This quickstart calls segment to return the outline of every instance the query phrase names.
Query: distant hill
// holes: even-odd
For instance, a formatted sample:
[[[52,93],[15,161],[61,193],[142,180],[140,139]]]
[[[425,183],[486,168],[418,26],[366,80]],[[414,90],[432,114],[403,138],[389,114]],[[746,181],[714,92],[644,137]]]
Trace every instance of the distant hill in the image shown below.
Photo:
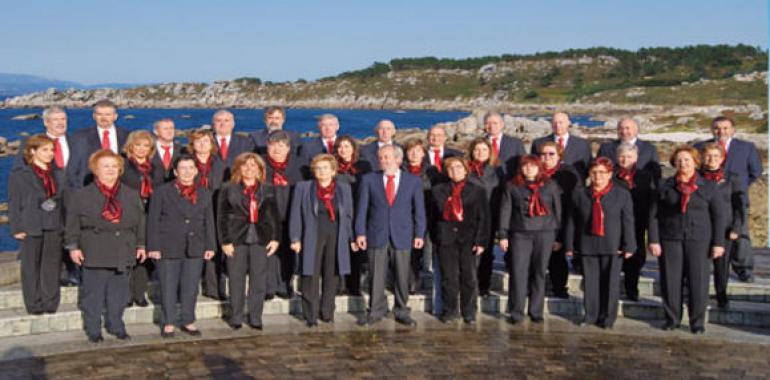
[[[22,74],[0,73],[0,99],[7,97],[15,96],[28,93],[44,91],[53,88],[60,90],[64,90],[69,88],[82,89],[113,88],[126,88],[135,86],[138,84],[116,83],[108,83],[92,85],[85,85],[75,82],[62,80],[50,79],[34,75]]]

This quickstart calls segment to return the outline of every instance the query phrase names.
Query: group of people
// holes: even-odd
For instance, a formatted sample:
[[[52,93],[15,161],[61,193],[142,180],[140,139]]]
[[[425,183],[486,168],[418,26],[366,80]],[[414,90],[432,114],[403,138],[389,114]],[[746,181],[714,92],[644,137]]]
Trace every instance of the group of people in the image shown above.
[[[177,145],[173,119],[158,119],[151,130],[127,131],[114,125],[118,117],[116,105],[104,99],[93,106],[94,126],[67,133],[67,117],[64,109],[52,106],[42,113],[47,133],[32,136],[24,142],[9,180],[9,209],[12,235],[21,242],[22,289],[29,314],[55,313],[59,303],[59,278],[63,259],[68,265],[67,280],[80,284],[85,333],[91,342],[103,341],[102,328],[119,339],[129,339],[122,317],[127,305],[147,306],[148,280],[154,276],[160,284],[162,337],[173,337],[177,329],[192,336],[202,335],[195,325],[195,304],[200,287],[206,297],[230,302],[226,321],[233,330],[245,324],[261,331],[264,300],[294,297],[292,276],[299,275],[303,315],[308,327],[333,322],[336,294],[360,295],[365,273],[369,291],[368,312],[359,324],[375,324],[389,313],[385,289],[391,285],[395,300],[392,310],[397,323],[415,326],[408,304],[409,295],[421,289],[421,273],[432,273],[432,311],[445,323],[461,318],[467,323],[475,322],[479,295],[489,296],[496,245],[502,249],[510,275],[509,298],[510,323],[542,322],[547,275],[555,297],[568,297],[569,262],[584,275],[584,323],[611,329],[617,315],[620,270],[624,273],[625,296],[638,301],[638,279],[648,251],[659,259],[667,330],[677,328],[682,316],[683,286],[686,282],[691,332],[703,333],[709,284],[709,259],[713,260],[718,305],[728,307],[726,292],[730,263],[741,281],[753,281],[751,250],[747,232],[748,186],[763,174],[754,144],[734,138],[734,121],[722,116],[712,121],[713,139],[695,146],[678,146],[669,159],[676,174],[663,180],[656,147],[637,138],[638,125],[631,117],[618,122],[618,139],[602,144],[594,159],[588,141],[570,133],[569,115],[557,112],[552,119],[553,133],[534,141],[528,155],[521,140],[503,133],[504,117],[492,111],[484,117],[485,136],[472,140],[464,152],[447,147],[447,131],[439,125],[428,130],[427,139],[410,139],[402,146],[395,142],[395,123],[384,119],[375,126],[376,142],[361,146],[349,136],[339,135],[339,120],[329,113],[318,117],[319,137],[304,138],[282,128],[287,116],[282,107],[268,107],[263,114],[266,127],[248,135],[234,133],[235,115],[224,109],[213,114],[211,128],[190,131],[187,146]]]

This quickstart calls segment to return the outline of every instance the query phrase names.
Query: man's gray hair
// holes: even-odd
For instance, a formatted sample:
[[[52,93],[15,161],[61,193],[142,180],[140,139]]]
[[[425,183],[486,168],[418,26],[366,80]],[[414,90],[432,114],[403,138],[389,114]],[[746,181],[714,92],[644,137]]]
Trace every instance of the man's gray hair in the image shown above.
[[[230,111],[226,109],[219,109],[213,114],[212,118],[212,122],[217,117],[221,115],[227,114],[234,118],[234,114]]]
[[[403,159],[403,151],[398,147],[392,144],[388,144],[390,145],[383,145],[378,151],[378,155],[385,150],[389,149],[393,151],[394,158],[398,161],[401,162]]]
[[[616,153],[619,157],[622,153],[630,152],[632,151],[638,154],[638,149],[636,145],[631,143],[621,143],[617,148]]]
[[[46,108],[42,113],[43,120],[44,119],[48,119],[51,115],[55,114],[62,113],[66,115],[66,111],[61,107],[57,106],[53,106]]]
[[[489,118],[492,117],[496,116],[500,117],[501,120],[503,120],[503,117],[501,113],[494,111],[490,111],[485,114],[483,118],[483,123],[486,123]]]
[[[339,123],[338,117],[333,114],[329,113],[326,113],[321,115],[317,118],[319,124],[324,120],[328,119],[332,119],[338,123]]]

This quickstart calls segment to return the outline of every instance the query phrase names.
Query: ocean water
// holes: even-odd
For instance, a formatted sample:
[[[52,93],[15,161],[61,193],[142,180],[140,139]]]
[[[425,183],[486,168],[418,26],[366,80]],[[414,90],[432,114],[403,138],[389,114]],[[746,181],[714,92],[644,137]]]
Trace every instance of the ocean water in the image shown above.
[[[388,110],[296,109],[288,109],[285,129],[299,132],[316,131],[316,116],[326,113],[336,114],[340,121],[340,134],[346,134],[359,138],[373,134],[373,129],[378,121],[384,119],[391,119],[399,129],[414,128],[426,129],[437,123],[455,121],[470,114],[462,111]],[[132,130],[152,128],[152,123],[161,118],[169,117],[174,119],[177,129],[196,128],[210,123],[214,109],[120,109],[116,125]],[[19,139],[21,133],[35,134],[45,131],[41,120],[11,120],[14,116],[33,113],[40,113],[42,109],[0,109],[0,135],[11,141]],[[236,123],[236,131],[251,132],[264,127],[262,120],[263,109],[232,109]],[[68,127],[70,131],[92,126],[91,109],[68,109]],[[7,181],[13,158],[0,158],[0,202],[7,202]],[[10,235],[8,225],[0,225],[0,251],[14,250],[18,248],[18,244]],[[590,115],[575,115],[573,121],[585,126],[602,126],[603,122],[590,120]]]

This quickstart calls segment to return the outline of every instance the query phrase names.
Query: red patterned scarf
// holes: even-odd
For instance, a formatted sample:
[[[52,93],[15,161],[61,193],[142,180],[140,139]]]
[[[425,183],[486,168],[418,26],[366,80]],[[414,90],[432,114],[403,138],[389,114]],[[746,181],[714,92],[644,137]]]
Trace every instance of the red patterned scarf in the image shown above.
[[[189,185],[183,185],[179,180],[175,180],[175,184],[181,196],[188,201],[193,204],[197,204],[197,187],[195,184]]]
[[[327,211],[332,222],[336,221],[336,216],[334,208],[332,201],[335,195],[336,184],[333,180],[327,187],[322,187],[322,185],[316,180],[316,194],[318,199],[322,201]]]
[[[483,177],[484,173],[484,169],[487,163],[474,160],[469,161],[469,168],[471,173],[476,174],[479,178]]]
[[[591,189],[593,201],[592,208],[592,233],[597,236],[605,236],[605,228],[604,213],[603,208],[601,202],[601,198],[610,192],[613,187],[611,180],[606,187],[598,191]]]
[[[46,198],[51,198],[55,196],[57,192],[56,184],[53,177],[53,170],[51,165],[49,164],[46,165],[46,169],[43,169],[33,163],[32,166],[33,171],[37,177],[41,180],[46,194]]]
[[[677,174],[676,181],[677,182],[676,186],[677,190],[681,193],[681,213],[685,214],[687,210],[687,206],[689,202],[692,193],[694,193],[698,188],[696,181],[697,176],[694,173],[691,178],[685,182],[682,180],[681,175]]]
[[[288,186],[289,184],[288,179],[285,173],[289,161],[288,156],[284,162],[280,163],[274,160],[268,155],[267,160],[269,164],[273,170],[272,181],[273,186]]]
[[[117,196],[120,188],[120,181],[117,181],[111,189],[105,185],[97,178],[94,181],[97,188],[105,198],[105,202],[101,214],[102,218],[108,222],[116,224],[120,223],[122,215],[122,209]]]
[[[257,224],[259,219],[258,201],[256,197],[257,191],[259,187],[259,182],[255,181],[254,185],[247,186],[242,182],[243,189],[242,193],[245,199],[247,208],[249,211],[249,222],[253,224]]]
[[[543,182],[537,181],[527,183],[526,186],[532,193],[529,200],[528,209],[528,215],[531,217],[543,216],[548,215],[548,211],[544,204],[540,193],[540,189],[544,184]]]
[[[151,178],[150,176],[153,169],[153,166],[150,160],[145,160],[144,163],[138,163],[134,158],[130,158],[130,161],[133,165],[140,173],[142,176],[140,188],[140,197],[145,200],[149,198],[153,191]]]
[[[209,189],[209,174],[211,173],[213,162],[213,156],[211,155],[207,158],[206,162],[200,162],[196,154],[195,159],[196,166],[198,170],[198,176],[199,180],[197,186]]]
[[[337,169],[338,174],[347,174],[355,176],[357,174],[357,170],[354,165],[353,161],[346,162],[340,157],[338,157],[337,159],[338,167],[338,171]]]
[[[559,162],[558,164],[553,167],[549,169],[549,168],[544,167],[544,173],[548,178],[552,178],[555,173],[560,169],[561,163]]]
[[[629,189],[633,189],[635,185],[634,184],[634,178],[637,171],[636,167],[634,165],[631,169],[627,169],[620,166],[616,175],[618,178],[624,181]]]
[[[447,199],[444,204],[443,215],[443,220],[453,222],[462,222],[464,219],[464,213],[461,195],[462,191],[465,187],[466,181],[464,180],[459,182],[453,182],[451,195]]]

